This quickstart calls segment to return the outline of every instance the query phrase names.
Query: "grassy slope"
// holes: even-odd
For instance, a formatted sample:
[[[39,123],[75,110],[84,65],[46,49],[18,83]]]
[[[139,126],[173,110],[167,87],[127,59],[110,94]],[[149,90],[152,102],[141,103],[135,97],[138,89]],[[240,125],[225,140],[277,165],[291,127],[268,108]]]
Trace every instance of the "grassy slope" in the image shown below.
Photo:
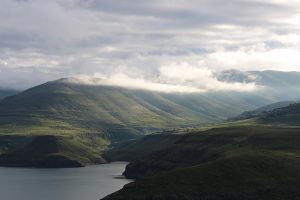
[[[139,180],[127,185],[121,190],[103,199],[134,200],[147,200],[145,199],[165,200],[169,199],[176,200],[242,200],[295,200],[299,198],[300,193],[299,189],[300,185],[300,160],[293,157],[287,156],[255,153],[257,154],[245,154],[233,157],[218,160],[218,161],[175,170],[170,172],[158,174],[154,176]]]
[[[262,107],[253,111],[246,112],[234,118],[231,119],[233,120],[248,121],[255,121],[256,123],[274,125],[296,126],[300,125],[299,124],[300,110],[300,103],[297,101],[293,102],[287,101],[285,102],[280,102]],[[239,123],[239,121],[233,121],[233,123]]]
[[[300,103],[294,103],[296,104],[291,104],[288,106],[276,109],[262,115],[258,116],[257,121],[262,123],[273,124],[297,125],[299,125],[300,109]]]
[[[89,136],[92,141],[88,141],[85,137],[82,141],[82,139],[78,137],[54,136],[49,136],[46,135],[42,136],[28,136],[24,142],[19,144],[18,148],[10,149],[2,149],[2,155],[0,155],[0,164],[6,166],[24,166],[47,167],[76,167],[85,165],[87,163],[101,163],[105,162],[100,156],[99,152],[101,152],[107,143],[103,138],[99,137],[93,137]],[[16,137],[25,137],[23,136],[4,136],[0,137],[10,137],[11,141],[15,141],[18,139]]]
[[[297,102],[295,101],[280,101],[282,102],[277,102],[273,104],[265,105],[267,106],[260,107],[254,110],[250,111],[246,111],[239,115],[229,120],[239,120],[255,118],[265,114],[268,112],[272,111],[272,110],[288,106],[291,104],[293,104]]]
[[[232,94],[216,94],[212,93],[206,94],[163,94],[155,92],[131,90],[114,87],[77,85],[68,83],[64,80],[59,81],[51,82],[32,88],[18,95],[6,98],[0,102],[0,133],[10,134],[15,133],[21,134],[22,133],[34,135],[49,134],[65,135],[86,132],[102,132],[115,139],[121,136],[121,131],[126,138],[131,133],[150,132],[154,130],[165,128],[191,126],[206,123],[215,122],[219,122],[229,117],[237,114],[246,109],[250,109],[270,101],[259,96],[255,102],[244,95],[236,93]]]
[[[0,129],[1,133],[8,133],[47,134],[59,134],[80,133],[85,131],[96,132],[105,132],[109,130],[115,130],[124,129],[123,132],[137,133],[141,129],[155,129],[197,123],[201,115],[185,108],[177,105],[164,99],[160,99],[159,106],[155,106],[153,101],[149,102],[144,100],[139,96],[134,94],[133,91],[119,88],[105,87],[98,87],[74,85],[58,82],[52,82],[28,90],[18,95],[4,99],[0,104],[0,121],[1,125]],[[149,93],[152,97],[157,99],[156,94]]]
[[[234,109],[230,109],[231,104],[235,102],[214,99],[206,94],[182,95],[164,94],[148,91],[129,90],[124,88],[100,86],[92,86],[73,84],[64,79],[52,82],[49,82],[25,91],[17,95],[8,97],[0,101],[0,139],[9,136],[18,140],[19,136],[23,136],[34,137],[46,135],[59,137],[63,137],[68,140],[72,137],[82,139],[77,141],[90,149],[92,142],[86,135],[102,139],[96,144],[101,146],[100,150],[96,148],[99,160],[101,151],[111,142],[116,142],[133,138],[142,133],[147,133],[166,128],[180,127],[197,125],[203,123],[216,122],[226,118],[227,114],[232,114],[249,107],[254,107],[247,102],[242,102]],[[0,149],[4,149],[8,146],[4,144]],[[73,153],[72,158],[79,160]],[[92,162],[93,158],[83,162]],[[24,148],[30,144],[23,143]],[[15,149],[19,145],[7,149]],[[78,146],[74,145],[74,153]],[[7,151],[6,153],[16,154],[16,153]],[[11,142],[12,146],[17,142]],[[94,150],[90,153],[95,155]],[[72,139],[69,143],[73,143]],[[60,151],[65,154],[63,150]]]
[[[146,95],[141,92],[136,91],[136,95],[133,91],[120,88],[84,86],[70,84],[60,81],[46,83],[14,96],[8,97],[0,102],[0,149],[3,154],[2,165],[23,165],[28,161],[32,161],[36,159],[45,159],[50,156],[57,155],[62,155],[66,158],[75,160],[83,164],[102,161],[100,154],[105,147],[112,141],[116,141],[133,138],[138,133],[169,127],[182,125],[196,122],[201,116],[191,110],[175,104],[163,98],[156,94],[150,92]],[[53,148],[50,152],[44,151],[44,146],[36,146],[29,142],[42,136],[55,136],[55,139],[48,143],[53,146]],[[32,151],[44,152],[39,158],[33,157]],[[29,152],[25,155],[20,152]],[[30,139],[19,139],[24,137]],[[57,145],[61,148],[54,148]],[[40,165],[33,163],[34,166]]]
[[[290,128],[272,127],[260,125],[247,125],[245,126],[235,126],[231,127],[215,128],[205,131],[196,132],[185,135],[183,135],[181,140],[177,141],[174,145],[146,156],[142,159],[131,163],[126,167],[125,175],[134,178],[146,175],[150,175],[159,171],[166,171],[178,167],[183,167],[215,160],[225,157],[230,156],[251,150],[267,151],[279,149],[280,151],[290,153],[298,153],[300,142],[299,128]]]
[[[0,165],[5,166],[23,166],[46,167],[73,167],[82,166],[89,163],[105,163],[104,159],[99,155],[106,147],[109,143],[107,140],[103,139],[103,136],[95,134],[86,134],[84,135],[81,134],[77,135],[66,136],[50,135],[35,136],[29,135],[0,135],[0,142]]]
[[[158,130],[168,128],[192,126],[214,122],[219,122],[231,116],[234,116],[242,111],[252,109],[265,104],[275,101],[273,94],[265,98],[265,92],[252,94],[240,93],[236,92],[195,94],[171,94],[134,90],[130,90],[116,87],[94,86],[71,84],[65,79],[43,84],[25,91],[17,95],[5,98],[0,103],[0,130],[1,140],[7,136],[15,138],[17,142],[10,139],[12,145],[8,148],[4,141],[0,141],[0,148],[2,152],[6,147],[6,151],[15,149],[21,145],[18,138],[22,136],[34,137],[48,135],[59,137],[63,137],[68,140],[71,138],[80,138],[80,144],[89,147],[94,143],[86,136],[100,138],[96,143],[101,146],[100,150],[96,148],[98,155],[111,142],[117,142],[133,138],[142,133],[149,133]],[[276,78],[270,82],[276,82]],[[24,142],[23,146],[28,144]]]
[[[176,142],[182,137],[181,135],[165,134],[153,134],[148,136],[129,141],[123,142],[119,144],[115,145],[114,144],[112,148],[109,148],[105,151],[103,155],[106,160],[111,162],[116,161],[132,161],[140,159],[142,159],[144,156],[159,150],[164,149],[172,145]]]
[[[188,134],[179,136],[182,137],[174,143],[166,147],[155,152],[145,152],[142,158],[133,158],[134,161],[128,165],[124,174],[133,178],[142,178],[139,180],[126,186],[120,191],[107,197],[107,199],[206,199],[220,200],[227,199],[233,200],[238,199],[290,199],[295,199],[299,198],[300,176],[300,128],[290,127],[271,126],[257,125],[244,122],[239,124],[222,125],[223,127],[206,130],[195,130]],[[139,149],[137,142],[132,149]]]

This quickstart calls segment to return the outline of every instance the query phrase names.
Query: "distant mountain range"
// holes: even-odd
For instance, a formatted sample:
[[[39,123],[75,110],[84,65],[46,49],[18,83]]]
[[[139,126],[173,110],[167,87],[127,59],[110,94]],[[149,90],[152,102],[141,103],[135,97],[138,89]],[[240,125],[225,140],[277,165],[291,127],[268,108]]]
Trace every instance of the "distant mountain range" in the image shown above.
[[[264,96],[269,99],[277,100],[273,103],[280,101],[284,101],[298,99],[300,98],[300,87],[299,89],[300,81],[300,72],[287,72],[267,70],[268,71],[250,71],[246,72],[235,70],[228,70],[217,73],[216,76],[220,81],[235,82],[239,82],[244,83],[255,82],[257,86],[260,86],[260,90],[255,92],[256,94]]]
[[[231,120],[242,120],[246,119],[257,118],[262,117],[262,116],[272,112],[275,109],[286,107],[292,104],[295,104],[299,101],[283,101],[279,102],[271,104],[261,107],[258,108],[254,110],[248,111],[246,111],[239,115],[230,119]]]
[[[300,105],[299,101],[282,101],[284,102],[279,102],[262,107],[259,108],[252,111],[248,111],[244,112],[236,117],[230,119],[229,121],[248,120],[255,120],[256,123],[269,124],[293,125],[298,126],[300,125]]]
[[[290,125],[299,126],[300,122],[300,103],[293,103],[289,105],[284,107],[280,107],[272,110],[268,112],[263,113],[257,117],[257,121],[262,123],[273,124],[279,124]]]

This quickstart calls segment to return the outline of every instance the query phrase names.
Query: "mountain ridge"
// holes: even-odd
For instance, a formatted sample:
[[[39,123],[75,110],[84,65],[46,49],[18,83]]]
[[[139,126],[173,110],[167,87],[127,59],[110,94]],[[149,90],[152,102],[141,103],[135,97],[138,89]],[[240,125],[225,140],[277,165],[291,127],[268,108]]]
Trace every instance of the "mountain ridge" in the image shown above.
[[[19,136],[35,137],[52,136],[59,138],[52,144],[57,146],[56,142],[69,146],[73,146],[75,151],[81,149],[93,155],[91,159],[85,160],[79,160],[83,165],[101,158],[103,151],[109,145],[136,138],[142,135],[168,129],[187,127],[196,127],[214,123],[219,123],[244,111],[254,109],[260,106],[275,102],[283,98],[285,94],[278,96],[279,92],[266,87],[264,91],[255,91],[255,93],[226,91],[199,93],[169,93],[132,89],[116,86],[93,85],[77,83],[76,79],[69,79],[65,78],[45,83],[34,87],[12,96],[6,97],[0,101],[0,136],[4,141],[7,136],[14,137],[18,142],[11,142],[19,147],[31,149],[33,145],[22,140],[18,140]],[[3,141],[3,146],[0,145],[0,152],[9,157],[13,156],[18,157],[16,153],[15,148],[6,146]],[[60,152],[52,152],[42,157],[45,158],[53,154],[72,155],[66,158],[78,160],[75,155],[69,152],[68,148],[60,148]],[[278,76],[288,76],[284,78],[288,80],[291,73],[278,73],[272,78],[274,71],[269,76],[271,80],[278,80]],[[296,97],[297,92],[292,92],[290,96]],[[270,92],[267,97],[266,92]],[[281,79],[278,84],[282,83]]]

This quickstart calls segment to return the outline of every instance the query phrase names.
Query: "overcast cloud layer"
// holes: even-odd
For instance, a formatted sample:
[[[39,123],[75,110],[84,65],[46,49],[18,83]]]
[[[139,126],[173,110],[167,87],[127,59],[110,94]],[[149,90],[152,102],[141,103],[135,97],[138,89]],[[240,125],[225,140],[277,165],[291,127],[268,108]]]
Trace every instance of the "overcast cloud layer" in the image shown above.
[[[103,84],[135,85],[138,83],[148,89],[155,88],[160,91],[179,91],[233,90],[241,90],[250,91],[254,89],[254,84],[223,83],[213,77],[213,72],[227,69],[252,70],[263,70],[268,69],[289,71],[294,70],[300,71],[300,4],[298,0],[192,0],[154,0],[148,1],[132,0],[0,0],[0,87],[23,89],[47,81],[70,76],[81,76],[102,77]]]

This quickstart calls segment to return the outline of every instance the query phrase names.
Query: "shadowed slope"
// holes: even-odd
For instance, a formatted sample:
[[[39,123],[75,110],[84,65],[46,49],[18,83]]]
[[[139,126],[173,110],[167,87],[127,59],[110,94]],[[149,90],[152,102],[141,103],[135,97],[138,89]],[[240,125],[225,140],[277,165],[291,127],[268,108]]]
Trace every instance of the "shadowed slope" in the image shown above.
[[[293,157],[267,154],[244,154],[237,156],[223,159],[209,163],[192,167],[179,169],[169,172],[160,174],[133,182],[127,185],[121,190],[103,199],[111,200],[115,199],[122,200],[147,200],[151,199],[160,200],[165,200],[169,199],[176,200],[239,200],[254,200],[258,199],[263,200],[280,200],[285,199],[294,200],[298,199],[300,193],[299,189],[300,185],[300,160]]]
[[[183,135],[173,135],[178,138],[169,139],[170,143],[164,142],[166,147],[161,147],[157,150],[143,151],[140,145],[145,143],[141,140],[126,146],[130,149],[127,149],[123,146],[121,147],[124,158],[133,160],[126,168],[124,175],[130,178],[138,178],[137,181],[127,185],[121,190],[105,198],[105,199],[136,200],[150,199],[161,200],[169,199],[206,200],[254,200],[258,199],[263,200],[267,200],[298,199],[299,195],[300,179],[300,129],[287,127],[257,125],[234,126],[231,125],[227,127],[215,128],[204,131],[195,130]],[[114,153],[118,153],[118,148],[111,151],[111,155],[114,159]],[[139,151],[139,157],[131,156],[135,151]],[[148,138],[143,141],[150,141]],[[145,136],[149,138],[154,136]]]

